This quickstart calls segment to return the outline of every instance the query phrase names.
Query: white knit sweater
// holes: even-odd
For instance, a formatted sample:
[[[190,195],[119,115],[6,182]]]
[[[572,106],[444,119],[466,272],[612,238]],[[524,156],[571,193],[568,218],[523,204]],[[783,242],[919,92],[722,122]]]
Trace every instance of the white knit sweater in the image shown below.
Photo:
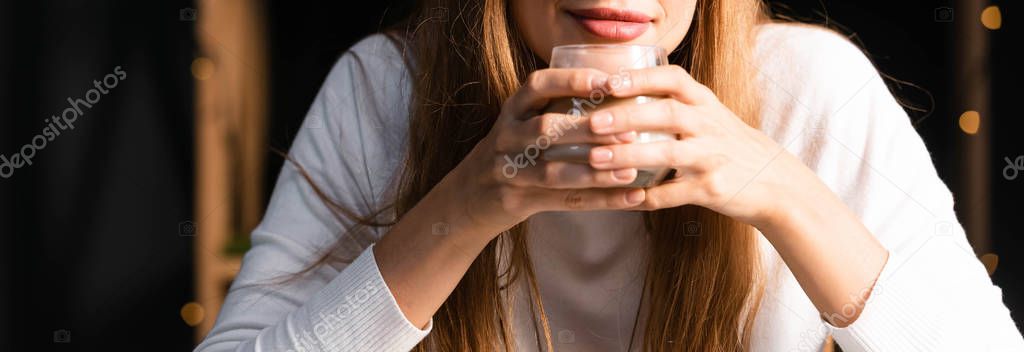
[[[753,330],[753,351],[820,351],[826,336],[831,334],[845,351],[1024,351],[1024,343],[1001,299],[1001,291],[992,282],[971,249],[953,211],[953,196],[937,175],[924,144],[870,62],[854,45],[835,33],[803,25],[768,24],[759,31],[755,63],[763,93],[762,130],[809,166],[860,218],[891,254],[859,318],[845,329],[826,324],[771,245],[762,237],[763,264],[769,281]],[[352,220],[334,218],[292,165],[284,166],[263,222],[252,234],[253,247],[247,254],[212,330],[196,351],[408,351],[429,333],[407,322],[380,274],[370,247],[387,229],[363,236],[344,235]],[[392,182],[404,154],[410,87],[408,73],[395,47],[381,35],[367,37],[341,57],[323,86],[289,152],[332,197],[342,205],[365,213],[387,203],[393,193]],[[641,290],[642,228],[638,214],[625,212],[540,213],[530,219],[529,245],[558,351],[624,351],[628,345]],[[351,263],[321,267],[298,280],[281,284],[273,280],[307,267],[321,249],[340,239],[345,247],[338,255]],[[524,312],[514,326],[520,350],[536,350],[534,329]]]

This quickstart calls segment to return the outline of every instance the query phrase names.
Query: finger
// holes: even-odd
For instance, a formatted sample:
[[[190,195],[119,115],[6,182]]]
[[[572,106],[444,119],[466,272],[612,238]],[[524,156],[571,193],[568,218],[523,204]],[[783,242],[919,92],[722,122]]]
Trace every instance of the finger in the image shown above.
[[[555,113],[546,113],[531,118],[520,123],[509,126],[498,138],[498,150],[505,152],[513,152],[521,150],[530,145],[537,145],[543,148],[555,144],[606,144],[629,143],[636,140],[637,134],[633,131],[625,131],[618,133],[597,134],[591,131],[589,118],[581,115],[570,115]]]
[[[708,152],[700,148],[695,148],[691,142],[687,140],[673,141],[596,146],[590,150],[589,163],[593,168],[601,170],[628,168],[661,167],[670,167],[684,169],[692,169]]]
[[[596,134],[615,134],[630,131],[658,131],[676,133],[685,136],[694,135],[706,124],[706,120],[696,108],[673,99],[661,99],[656,101],[642,104],[630,104],[617,106],[595,112],[588,121],[592,132]]]
[[[502,157],[500,169],[503,169],[502,174],[512,185],[523,187],[537,187],[555,189],[595,188],[622,187],[632,183],[637,176],[637,170],[632,168],[617,170],[596,170],[586,164],[538,160],[534,166],[528,164],[512,172],[505,171],[507,161]]]
[[[627,209],[629,210],[654,210],[675,207],[690,204],[694,204],[701,205],[703,197],[695,179],[683,176],[657,186],[646,188],[645,197],[644,201],[638,205]]]
[[[641,188],[591,188],[587,189],[558,190],[542,189],[537,189],[531,194],[531,198],[537,201],[538,211],[569,211],[625,209],[641,205],[645,198],[645,190]]]
[[[559,68],[557,69],[544,69],[536,71],[530,74],[523,85],[505,103],[502,110],[506,119],[521,119],[527,117],[527,112],[541,109],[550,102],[551,98],[562,97],[585,97],[595,90],[603,89],[608,75],[600,70],[585,68]]]
[[[686,70],[677,65],[664,65],[651,68],[631,70],[626,70],[619,74],[624,78],[620,80],[609,79],[606,86],[611,95],[618,97],[626,97],[642,95],[666,95],[689,104],[703,104],[717,101],[717,97],[710,89],[693,79]]]

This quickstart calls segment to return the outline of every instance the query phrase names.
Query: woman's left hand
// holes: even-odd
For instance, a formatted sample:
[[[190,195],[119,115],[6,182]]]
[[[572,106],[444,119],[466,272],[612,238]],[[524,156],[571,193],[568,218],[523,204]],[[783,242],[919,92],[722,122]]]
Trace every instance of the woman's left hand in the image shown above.
[[[676,177],[656,186],[648,188],[645,202],[634,209],[650,210],[690,204],[702,206],[760,228],[771,223],[786,199],[808,190],[809,185],[823,185],[812,171],[762,132],[748,125],[723,104],[710,89],[697,82],[680,66],[670,65],[622,72],[625,78],[615,87],[609,79],[609,94],[616,97],[649,96],[665,96],[669,98],[643,104],[618,106],[594,112],[591,117],[591,129],[595,134],[606,135],[632,131],[657,131],[677,134],[681,139],[673,141],[606,145],[591,149],[589,160],[592,167],[601,170],[668,166],[676,169]],[[810,187],[817,190],[827,187]]]
[[[816,307],[833,326],[844,327],[856,320],[888,256],[888,252],[852,212],[818,177],[812,170],[766,135],[744,122],[722,103],[711,90],[697,82],[679,66],[661,66],[656,68],[628,71],[628,80],[609,91],[614,97],[647,96],[666,96],[670,98],[639,105],[622,105],[594,112],[590,117],[591,129],[596,134],[611,134],[632,131],[660,131],[679,134],[680,140],[662,142],[603,145],[591,149],[589,162],[595,170],[667,166],[677,169],[676,177],[646,190],[645,201],[635,209],[650,210],[692,204],[702,206],[757,227],[772,244]]]

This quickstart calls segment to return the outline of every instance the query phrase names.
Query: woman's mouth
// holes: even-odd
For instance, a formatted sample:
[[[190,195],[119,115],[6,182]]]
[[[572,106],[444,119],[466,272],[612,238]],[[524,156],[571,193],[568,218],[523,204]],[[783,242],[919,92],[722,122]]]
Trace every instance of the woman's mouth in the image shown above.
[[[581,26],[593,35],[603,38],[615,40],[626,41],[634,39],[645,33],[650,27],[652,21],[651,17],[639,12],[621,9],[605,8],[594,8],[590,9],[575,9],[567,11]]]

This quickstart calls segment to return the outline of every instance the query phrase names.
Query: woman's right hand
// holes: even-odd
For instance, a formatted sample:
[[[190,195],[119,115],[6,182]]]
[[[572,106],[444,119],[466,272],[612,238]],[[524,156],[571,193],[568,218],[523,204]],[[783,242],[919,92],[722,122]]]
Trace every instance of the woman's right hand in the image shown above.
[[[637,174],[635,169],[597,171],[585,163],[543,161],[539,153],[553,144],[603,144],[628,143],[636,138],[635,131],[603,136],[592,134],[588,117],[539,112],[554,98],[595,96],[599,100],[609,76],[597,70],[581,69],[546,69],[534,72],[520,89],[506,101],[491,130],[457,166],[410,210],[375,245],[374,252],[381,274],[405,316],[418,327],[424,327],[450,294],[479,254],[497,235],[540,211],[623,209],[641,204],[645,198],[645,190],[637,188],[622,188],[634,180]]]
[[[636,178],[638,171],[634,168],[614,170],[596,170],[586,163],[544,160],[541,153],[556,144],[612,144],[632,142],[636,136],[635,131],[611,135],[598,135],[591,132],[587,107],[592,106],[604,99],[605,85],[611,76],[601,71],[590,69],[542,69],[532,73],[521,88],[503,104],[501,112],[491,130],[447,177],[455,185],[460,203],[465,205],[466,217],[485,228],[507,229],[536,213],[544,211],[574,211],[630,208],[644,201],[645,191],[641,188],[623,188]],[[542,111],[553,99],[584,96],[581,101],[592,99],[591,104],[580,104],[582,114],[571,114],[567,111],[547,112]]]

